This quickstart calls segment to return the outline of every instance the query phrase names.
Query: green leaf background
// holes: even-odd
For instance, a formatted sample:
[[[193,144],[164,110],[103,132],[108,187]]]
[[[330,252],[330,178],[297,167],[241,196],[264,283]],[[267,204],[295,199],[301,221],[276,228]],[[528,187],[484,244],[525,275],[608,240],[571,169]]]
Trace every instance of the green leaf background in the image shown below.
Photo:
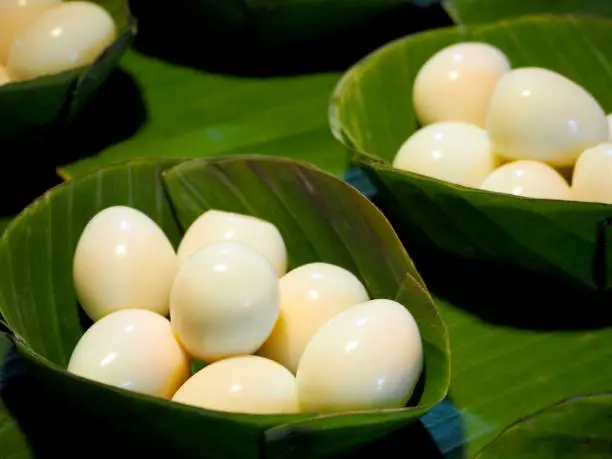
[[[570,14],[582,16],[612,17],[612,3],[606,0],[535,0],[527,1],[505,0],[442,0],[443,5],[456,24],[477,24],[497,21],[501,19],[516,18],[527,15],[544,14]]]
[[[364,196],[334,176],[309,166],[282,159],[248,156],[209,161],[197,160],[175,164],[171,161],[144,161],[108,169],[70,182],[47,194],[13,221],[0,240],[0,310],[17,339],[18,348],[36,374],[56,393],[55,397],[74,407],[82,404],[81,413],[97,416],[134,436],[132,441],[152,443],[169,454],[185,457],[259,458],[261,435],[267,438],[266,452],[269,457],[284,457],[288,453],[298,457],[330,457],[386,435],[409,424],[445,397],[450,377],[448,338],[445,327],[421,279],[386,219]],[[183,230],[204,211],[212,208],[245,213],[263,218],[277,225],[287,243],[290,268],[314,261],[325,261],[345,267],[360,277],[372,297],[396,299],[409,307],[420,327],[426,357],[424,386],[415,408],[320,416],[305,414],[273,416],[220,415],[122,391],[73,377],[64,371],[72,350],[82,333],[81,317],[72,285],[72,259],[78,238],[89,219],[104,207],[117,204],[129,205],[143,211],[159,224],[176,246]],[[210,448],[205,453],[195,446],[203,443]],[[125,406],[130,406],[130,419],[125,422]],[[22,263],[23,256],[31,262]]]
[[[612,442],[612,396],[608,393],[604,393],[571,398],[534,414],[507,429],[478,455],[476,459],[504,459],[517,458],[532,459],[544,457],[593,459],[612,457],[612,450],[610,446]]]
[[[422,419],[437,444],[421,457],[439,457],[438,448],[448,457],[473,457],[484,445],[494,442],[480,454],[484,457],[526,457],[536,451],[539,457],[557,457],[553,450],[540,451],[549,420],[537,425],[534,432],[519,426],[504,430],[539,409],[576,394],[610,391],[612,372],[609,368],[610,319],[600,310],[591,308],[580,295],[568,295],[545,283],[526,284],[511,273],[492,286],[471,272],[467,264],[459,264],[465,275],[458,279],[447,275],[448,260],[440,260],[436,254],[427,254],[418,267],[435,294],[434,299],[449,329],[453,362],[450,397]],[[187,156],[218,156],[237,152],[281,155],[309,161],[335,174],[344,173],[346,158],[342,147],[329,135],[326,119],[327,101],[339,73],[268,78],[236,77],[188,69],[130,50],[121,63],[124,70],[136,79],[148,112],[148,120],[135,136],[104,149],[101,154],[61,168],[64,174],[77,177],[127,158],[161,156],[178,159]],[[585,84],[609,108],[608,76],[610,27],[606,21],[584,22],[580,19],[549,20],[540,18],[518,21],[522,26],[511,26],[513,21],[481,26],[477,30],[500,46],[508,46],[521,62],[533,62],[555,68]],[[457,22],[467,25],[535,13],[611,14],[606,0],[580,0],[517,2],[506,0],[449,0],[443,5]],[[328,22],[318,19],[309,23],[312,16],[291,22],[291,30],[280,31],[271,26],[275,22],[282,29],[285,14],[295,11],[325,12],[322,2],[315,8],[301,1],[293,10],[289,2],[253,2],[252,7],[263,21],[270,12],[269,34],[262,37],[270,43],[294,43],[317,36],[317,24],[331,28],[348,19],[337,15]],[[568,429],[553,427],[563,438],[552,436],[559,444],[594,435],[591,426],[608,422],[608,404],[596,402],[599,409],[560,409],[556,423]],[[417,64],[438,48],[457,39],[457,31],[445,29],[413,37],[414,46],[410,46],[409,72],[416,72]],[[403,431],[372,445],[361,457],[392,457],[417,445],[413,433]],[[32,359],[35,368],[66,394],[75,389],[59,374],[50,375],[44,363]],[[154,434],[165,432],[165,426],[154,419],[155,408],[143,412],[144,427]],[[78,387],[76,400],[85,403],[97,389]],[[512,306],[522,323],[497,311]],[[186,454],[202,445],[185,441],[182,445]],[[245,26],[226,15],[225,28]],[[572,313],[561,325],[557,324],[561,309]],[[54,228],[62,226],[62,215],[53,215]],[[278,454],[295,454],[294,450],[287,451],[279,440]],[[44,236],[33,228],[25,239]],[[392,68],[398,81],[406,68]],[[578,234],[576,240],[592,240],[593,235]],[[269,434],[272,440],[285,438],[283,432]],[[64,138],[64,147],[82,151],[80,144],[71,147]],[[411,130],[415,119],[408,113],[407,126]],[[568,441],[574,423],[580,431]],[[482,306],[474,306],[474,296],[482,297]],[[583,454],[601,452],[597,444]],[[462,294],[446,292],[449,283]],[[125,401],[120,395],[108,393],[110,399]],[[91,410],[106,410],[105,404],[91,406]],[[135,104],[123,103],[121,112],[127,111]],[[76,333],[61,346],[72,346]],[[316,25],[294,30],[297,23]],[[46,419],[49,427],[56,421],[52,415]],[[112,123],[114,116],[107,116],[104,127]],[[401,106],[402,92],[393,94]],[[313,441],[303,436],[304,447]],[[608,217],[607,208],[596,211]],[[461,29],[470,37],[473,29]],[[390,143],[400,138],[391,133]],[[186,210],[183,217],[188,220],[191,211]],[[40,253],[31,258],[40,263]],[[585,47],[585,39],[595,44]]]

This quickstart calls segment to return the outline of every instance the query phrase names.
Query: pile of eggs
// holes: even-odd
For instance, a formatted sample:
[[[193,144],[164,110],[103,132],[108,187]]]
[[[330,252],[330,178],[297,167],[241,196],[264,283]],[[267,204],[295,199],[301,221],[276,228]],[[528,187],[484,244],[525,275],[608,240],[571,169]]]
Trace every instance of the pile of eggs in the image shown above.
[[[607,116],[593,96],[582,87],[564,76],[545,68],[529,67],[512,69],[508,59],[501,50],[485,43],[465,42],[447,47],[436,53],[420,68],[413,86],[413,106],[421,127],[402,144],[393,161],[395,168],[428,176],[468,187],[532,198],[612,203],[612,115]],[[563,175],[571,176],[571,186]]]
[[[45,0],[0,0],[0,86],[7,83],[27,80],[85,66],[93,62],[116,39],[116,29],[113,19],[105,9],[94,3],[79,1]]]
[[[98,382],[207,409],[229,412],[259,414],[313,412],[322,413],[405,407],[412,395],[423,368],[423,349],[419,329],[411,313],[403,305],[388,299],[371,299],[361,281],[352,272],[335,265],[319,262],[305,264],[287,272],[287,251],[283,237],[275,225],[255,217],[209,209],[192,223],[176,251],[160,227],[145,214],[131,207],[115,206],[103,209],[88,222],[78,241],[73,262],[74,289],[83,309],[94,322],[80,338],[68,363],[69,372]],[[206,365],[191,375],[193,362]]]

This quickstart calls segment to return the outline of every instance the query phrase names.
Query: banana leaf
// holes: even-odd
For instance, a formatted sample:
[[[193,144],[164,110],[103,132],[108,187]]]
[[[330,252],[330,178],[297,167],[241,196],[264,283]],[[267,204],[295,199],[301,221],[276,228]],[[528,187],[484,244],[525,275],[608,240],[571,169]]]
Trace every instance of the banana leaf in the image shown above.
[[[573,397],[544,409],[509,427],[496,439],[477,455],[476,459],[493,459],[517,458],[530,459],[559,458],[603,459],[612,457],[612,396],[608,393]]]
[[[489,0],[485,1],[473,0],[441,0],[444,7],[456,24],[475,24],[492,22],[497,20],[515,18],[526,15],[543,14],[570,14],[584,16],[612,17],[612,3],[607,0],[537,0],[525,1],[503,0]]]
[[[266,457],[336,457],[413,423],[446,396],[450,371],[447,331],[418,272],[385,218],[366,198],[344,182],[312,166],[283,159],[251,156],[211,160],[142,160],[111,167],[71,181],[50,191],[13,220],[0,240],[0,311],[15,337],[16,343],[29,371],[66,411],[78,412],[83,423],[95,418],[123,434],[130,443],[149,447],[162,457],[201,458],[259,458],[265,451]],[[425,371],[413,408],[320,416],[309,414],[259,416],[221,413],[189,407],[91,382],[64,371],[71,352],[83,331],[71,277],[72,259],[78,237],[89,219],[105,206],[126,204],[145,212],[163,228],[175,247],[187,225],[208,208],[248,213],[276,223],[287,242],[290,268],[319,259],[342,266],[359,275],[371,296],[396,299],[409,307],[420,327],[424,343]]]
[[[612,31],[612,21],[605,19],[590,19],[567,16],[538,16],[510,20],[481,26],[439,29],[395,41],[364,59],[347,72],[336,88],[331,105],[330,122],[336,137],[346,145],[355,162],[364,170],[378,192],[377,201],[406,240],[428,252],[435,251],[490,265],[497,264],[576,286],[594,292],[609,291],[612,285],[608,220],[612,215],[609,205],[529,199],[465,188],[415,174],[394,170],[389,164],[402,142],[418,128],[411,98],[412,83],[420,67],[437,51],[453,43],[464,41],[482,41],[496,46],[506,53],[514,67],[539,66],[557,71],[582,85],[597,98],[605,110],[612,111],[612,94],[608,89],[612,65],[612,55],[608,52]]]

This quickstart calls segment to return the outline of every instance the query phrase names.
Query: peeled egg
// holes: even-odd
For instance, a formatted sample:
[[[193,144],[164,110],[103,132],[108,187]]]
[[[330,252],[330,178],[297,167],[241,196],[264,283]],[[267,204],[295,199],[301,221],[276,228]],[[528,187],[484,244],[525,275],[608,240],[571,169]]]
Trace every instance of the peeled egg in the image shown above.
[[[496,160],[486,131],[477,126],[461,122],[440,122],[424,127],[412,135],[400,148],[393,162],[393,167],[461,185],[472,187],[478,187],[484,179],[496,167]]]
[[[174,395],[173,401],[206,409],[238,413],[261,414],[273,414],[294,413],[298,412],[296,378],[285,368],[276,362],[257,356],[241,356],[222,360],[207,366],[192,376]]]
[[[503,74],[510,70],[510,63],[502,51],[488,44],[475,42],[466,42],[449,46],[434,54],[421,68],[416,76],[413,88],[413,104],[419,121],[424,125],[445,121],[461,121],[485,127],[488,105],[495,86]]]
[[[581,154],[576,163],[574,168],[572,182],[572,198],[579,201],[586,201],[612,204],[612,143],[606,142],[592,148],[588,149]]]
[[[609,139],[610,132],[605,113],[596,100],[582,87],[558,73],[546,69],[533,67],[513,70],[502,77],[494,91],[489,109],[487,126],[494,150],[500,155],[509,159],[542,161],[554,166],[568,166],[573,164],[582,151]]]
[[[45,12],[30,22],[24,30],[17,34],[9,53],[7,64],[9,71],[14,78],[24,80],[57,73],[87,65],[96,60],[101,54],[115,40],[116,31],[113,19],[105,9],[95,3],[76,1],[69,1],[61,4]]]
[[[11,81],[10,77],[6,69],[0,65],[0,86],[7,84]]]
[[[423,350],[419,329],[413,317],[407,309],[395,301],[380,299],[359,304],[337,315],[325,324],[313,337],[306,347],[299,364],[296,377],[301,411],[326,413],[403,407],[411,397],[423,369]]]
[[[508,163],[500,167],[490,174],[484,181],[481,187],[484,190],[510,194],[527,197],[545,199],[557,199],[562,200],[569,199],[570,191],[569,185],[566,181],[555,169],[541,162],[524,160]]]
[[[92,325],[83,335],[75,347],[69,362],[68,371],[85,378],[128,390],[169,399],[190,375],[190,361],[175,336],[168,320],[157,314],[146,310],[132,309],[113,312]]]
[[[113,206],[102,210],[89,221],[82,233],[76,248],[73,265],[73,274],[75,289],[81,305],[90,318],[97,320],[109,313],[122,309],[137,308],[147,309],[162,315],[167,315],[169,311],[169,295],[178,264],[174,249],[162,230],[156,223],[143,213],[133,208],[122,206]]]
[[[302,353],[308,342],[318,329],[334,316],[350,307],[369,300],[368,292],[356,276],[346,269],[328,263],[311,263],[299,267],[291,271],[281,278],[279,283],[280,303],[280,314],[274,329],[263,346],[259,349],[258,354],[276,361],[295,373]]]
[[[284,241],[278,229],[271,223],[251,216],[216,210],[209,210],[194,221],[185,234],[178,248],[177,253],[180,262],[182,263],[197,250],[203,246],[208,244],[225,241],[238,241],[249,245],[262,253],[273,265],[279,277],[286,273],[287,265],[287,253]]]
[[[192,356],[205,362],[210,362],[237,355],[252,354],[262,345],[271,332],[279,315],[278,292],[278,279],[272,265],[262,254],[250,246],[236,241],[229,241],[204,246],[191,256],[180,268],[173,285],[170,300],[170,310],[171,322],[181,342]]]
[[[46,11],[60,4],[62,0],[0,0],[0,65],[5,64],[8,59],[9,51],[15,39],[15,36],[20,32],[33,20]]]

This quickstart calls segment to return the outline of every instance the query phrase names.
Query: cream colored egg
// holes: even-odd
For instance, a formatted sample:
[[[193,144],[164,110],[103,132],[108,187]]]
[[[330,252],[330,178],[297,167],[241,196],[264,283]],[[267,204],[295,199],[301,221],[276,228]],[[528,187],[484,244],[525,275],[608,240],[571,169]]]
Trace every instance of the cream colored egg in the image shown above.
[[[523,160],[508,163],[500,167],[490,174],[484,181],[480,188],[485,190],[532,198],[565,200],[569,199],[570,191],[569,185],[566,181],[556,170],[544,163],[540,162]]]
[[[287,253],[284,241],[278,229],[273,224],[255,217],[230,212],[215,210],[209,210],[203,214],[189,227],[182,240],[177,251],[178,259],[182,264],[187,258],[204,245],[224,241],[238,241],[249,245],[262,253],[273,265],[279,277],[285,274],[287,267]]]
[[[477,126],[461,122],[440,122],[424,127],[412,135],[400,148],[393,162],[393,167],[461,185],[472,187],[478,187],[484,179],[496,167],[496,160],[486,131]]]
[[[201,370],[191,377],[174,395],[173,401],[206,409],[229,412],[255,414],[282,414],[298,412],[296,378],[285,368],[276,362],[257,356],[241,356],[227,359],[211,364]]]
[[[335,316],[316,333],[305,349],[298,367],[297,378],[299,403],[302,411],[326,413],[403,407],[411,397],[423,369],[423,349],[418,327],[410,312],[400,304],[390,300],[378,299],[359,304]]]
[[[11,79],[9,75],[7,70],[2,66],[0,64],[0,86],[10,83]]]
[[[73,265],[73,276],[76,293],[83,309],[94,321],[114,311],[131,308],[140,308],[147,309],[162,315],[168,315],[170,292],[178,264],[174,249],[162,230],[156,223],[143,213],[133,208],[122,206],[107,207],[93,217],[86,226],[81,235],[76,248]]]
[[[475,42],[466,42],[449,46],[434,54],[421,68],[416,77],[413,88],[413,104],[419,121],[424,125],[445,121],[461,121],[485,127],[487,108],[494,89],[501,76],[510,70],[510,63],[502,51],[488,44]]]
[[[45,12],[29,23],[27,27],[17,34],[9,53],[7,64],[9,71],[14,78],[24,80],[57,73],[90,64],[97,59],[100,55],[116,38],[115,24],[109,13],[99,5],[90,2],[70,1],[62,4]]]
[[[318,329],[334,316],[350,307],[369,300],[368,292],[356,276],[346,269],[328,263],[311,263],[299,267],[291,271],[281,278],[279,283],[280,301],[280,314],[274,330],[262,347],[258,350],[258,354],[276,361],[295,373],[304,348]]]
[[[17,34],[21,32],[32,20],[36,19],[39,15],[60,4],[62,0],[0,0],[0,66],[7,63],[9,51]]]
[[[187,379],[190,373],[190,361],[175,336],[168,320],[157,314],[147,310],[131,309],[112,313],[95,323],[83,334],[72,354],[68,367],[68,371],[82,377],[128,390],[169,399]]]
[[[278,279],[272,265],[262,254],[250,246],[240,242],[230,241],[203,246],[182,265],[175,279],[171,294],[170,305],[171,322],[181,342],[193,357],[208,363],[228,357],[255,353],[272,331],[279,314],[278,289]]]
[[[494,91],[489,109],[487,126],[494,150],[500,155],[509,159],[542,161],[554,166],[568,166],[573,164],[582,151],[609,139],[610,133],[605,113],[596,100],[583,88],[560,74],[546,69],[533,67],[513,70],[502,77]]]
[[[573,172],[572,185],[572,198],[578,201],[586,201],[612,204],[612,143],[608,142],[586,150],[580,156],[577,161]]]
[[[608,114],[607,117],[610,134],[610,140],[612,140],[612,114]]]

